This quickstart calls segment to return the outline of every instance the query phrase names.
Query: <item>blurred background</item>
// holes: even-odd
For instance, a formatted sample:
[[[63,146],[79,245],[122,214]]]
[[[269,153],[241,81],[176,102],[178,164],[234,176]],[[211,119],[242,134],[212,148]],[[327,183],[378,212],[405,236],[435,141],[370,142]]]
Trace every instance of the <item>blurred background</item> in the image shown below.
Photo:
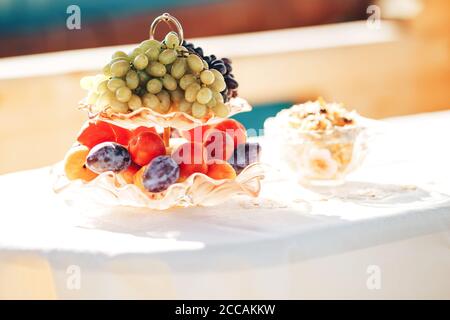
[[[83,76],[97,73],[115,50],[127,50],[148,37],[149,25],[155,17],[166,11],[177,17],[183,25],[185,38],[204,49],[205,53],[233,59],[233,71],[239,83],[239,94],[255,106],[253,112],[235,116],[249,128],[262,128],[264,119],[277,113],[280,109],[321,96],[327,100],[341,102],[365,116],[379,119],[387,117],[449,109],[450,102],[450,0],[223,0],[57,0],[0,0],[0,174],[52,164],[60,160],[73,142],[86,115],[76,110],[78,102],[85,94],[79,86],[79,79]],[[80,10],[80,29],[68,29],[66,22],[73,12],[67,10],[70,5],[77,5]]]

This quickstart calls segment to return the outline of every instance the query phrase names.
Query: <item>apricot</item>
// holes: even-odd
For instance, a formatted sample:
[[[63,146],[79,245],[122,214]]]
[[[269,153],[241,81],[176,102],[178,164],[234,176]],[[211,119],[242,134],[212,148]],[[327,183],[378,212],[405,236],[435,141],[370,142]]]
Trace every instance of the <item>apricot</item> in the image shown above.
[[[71,180],[81,179],[85,181],[91,181],[98,175],[86,167],[85,163],[89,152],[89,148],[82,145],[78,145],[80,146],[72,147],[66,155],[64,162],[64,169],[66,177]]]
[[[121,171],[118,175],[122,177],[126,182],[128,184],[132,184],[134,181],[134,175],[139,171],[141,167],[133,163],[125,170]]]
[[[133,137],[129,142],[128,149],[131,155],[132,161],[139,165],[143,166],[147,164],[156,157],[161,155],[165,155],[166,152],[166,148],[163,141],[159,135],[152,132],[146,131],[147,132],[142,132],[136,136]]]
[[[199,126],[194,128],[187,131],[182,131],[181,133],[182,137],[189,141],[194,142],[202,143],[204,140],[208,131],[212,128],[210,125],[202,125],[204,126]]]
[[[183,181],[187,179],[191,174],[196,173],[202,173],[206,174],[208,169],[207,162],[207,155],[206,150],[201,143],[193,142],[188,142],[181,145],[172,153],[172,157],[179,166],[180,168],[180,175],[178,181]]]
[[[143,184],[143,175],[145,171],[146,167],[147,166],[143,166],[134,174],[133,179],[133,184],[135,185],[144,192],[147,192]]]
[[[226,132],[227,133],[233,138],[234,144],[234,148],[235,148],[240,144],[241,144],[245,143],[247,139],[246,130],[244,126],[239,122],[233,119],[227,119],[223,121],[222,121],[214,126],[214,130],[215,129]]]
[[[235,179],[236,177],[236,173],[234,169],[228,162],[221,160],[216,160],[215,162],[208,165],[208,168],[207,175],[212,178],[217,180],[226,179]]]
[[[138,135],[143,132],[151,132],[157,134],[158,134],[155,128],[156,127],[150,127],[140,126],[132,130],[131,137],[132,138]]]
[[[228,160],[234,152],[234,142],[232,137],[228,133],[214,129],[208,130],[205,140],[204,145],[207,151],[207,155],[208,163],[212,162],[216,160]]]

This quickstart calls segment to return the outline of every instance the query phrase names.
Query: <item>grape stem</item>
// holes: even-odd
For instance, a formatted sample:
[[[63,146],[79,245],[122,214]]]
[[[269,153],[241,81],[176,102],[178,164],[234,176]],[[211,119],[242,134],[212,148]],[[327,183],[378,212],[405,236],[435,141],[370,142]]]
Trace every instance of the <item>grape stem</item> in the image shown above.
[[[171,131],[171,127],[165,127],[164,129],[163,136],[163,140],[166,147],[167,149],[169,146]]]

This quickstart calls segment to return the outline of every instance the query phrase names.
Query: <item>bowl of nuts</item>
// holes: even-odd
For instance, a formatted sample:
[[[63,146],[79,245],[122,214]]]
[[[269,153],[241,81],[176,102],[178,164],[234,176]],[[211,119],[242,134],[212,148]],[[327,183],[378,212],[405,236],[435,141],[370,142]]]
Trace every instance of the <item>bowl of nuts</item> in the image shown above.
[[[369,125],[373,121],[362,117],[354,111],[349,111],[340,104],[336,103],[327,103],[321,99],[317,101],[294,105],[290,108],[282,110],[274,117],[267,119],[264,126],[264,140],[265,148],[272,151],[265,160],[277,167],[281,172],[305,185],[338,185],[343,183],[347,175],[360,167],[364,160],[368,150]]]

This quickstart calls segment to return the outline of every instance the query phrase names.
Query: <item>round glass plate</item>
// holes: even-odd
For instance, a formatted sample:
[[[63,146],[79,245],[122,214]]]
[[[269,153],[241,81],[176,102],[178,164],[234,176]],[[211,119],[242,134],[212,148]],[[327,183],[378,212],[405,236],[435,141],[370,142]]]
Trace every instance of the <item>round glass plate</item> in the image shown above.
[[[112,172],[102,173],[90,182],[85,182],[80,179],[71,181],[65,177],[62,163],[58,163],[52,169],[52,174],[55,179],[53,186],[55,193],[61,196],[70,203],[88,202],[108,206],[122,206],[143,207],[156,210],[163,210],[176,207],[203,206],[211,206],[219,204],[238,194],[254,197],[258,196],[260,191],[260,180],[264,178],[263,166],[259,163],[253,163],[247,167],[234,179],[215,180],[201,173],[195,173],[183,182],[171,185],[166,191],[159,193],[144,192],[134,184],[128,184],[118,175]]]
[[[177,111],[164,114],[159,113],[149,108],[143,107],[127,114],[110,112],[107,111],[95,112],[92,105],[81,102],[80,105],[80,109],[85,110],[90,114],[90,118],[96,117],[101,120],[108,121],[112,121],[116,124],[125,128],[132,129],[141,126],[148,126],[150,122],[153,125],[157,125],[161,127],[170,127],[182,130],[189,130],[195,127],[207,124],[213,124],[224,120],[224,118],[216,117],[210,114],[204,118],[200,119],[195,118],[192,116],[183,112]],[[242,112],[251,111],[252,107],[246,100],[238,97],[231,99],[227,104],[230,109],[229,117]]]

